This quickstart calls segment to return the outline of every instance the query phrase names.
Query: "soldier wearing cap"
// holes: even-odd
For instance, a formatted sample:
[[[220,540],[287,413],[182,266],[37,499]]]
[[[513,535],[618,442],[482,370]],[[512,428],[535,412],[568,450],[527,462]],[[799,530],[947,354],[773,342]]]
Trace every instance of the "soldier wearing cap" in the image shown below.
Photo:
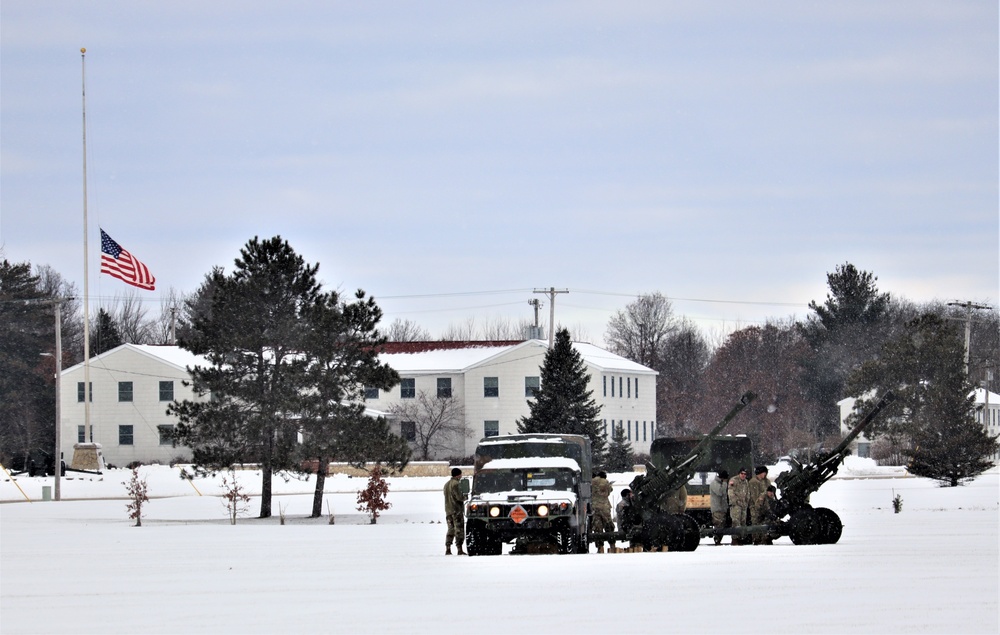
[[[611,517],[611,504],[609,498],[613,490],[612,486],[608,480],[606,472],[602,471],[594,476],[591,483],[593,516],[591,530],[596,533],[609,533],[614,532],[614,524]],[[598,553],[604,553],[604,540],[595,541]],[[609,547],[615,546],[613,541],[609,541]]]
[[[726,525],[729,512],[728,493],[728,487],[729,475],[727,470],[721,470],[709,485],[710,497],[710,508],[712,516],[713,527],[717,529],[723,529]],[[714,535],[714,541],[716,545],[721,544],[722,539],[722,535]]]
[[[747,513],[751,500],[746,468],[742,468],[736,476],[730,479],[727,492],[728,496],[730,515],[733,529],[746,526]],[[743,544],[743,537],[733,534],[731,544],[735,546]]]
[[[446,542],[446,555],[452,555],[451,547],[453,540],[457,547],[457,555],[466,555],[463,548],[464,542],[464,511],[465,497],[461,490],[461,480],[462,470],[456,467],[451,470],[451,477],[446,483],[443,489],[444,495],[447,527]]]
[[[750,519],[751,525],[758,525],[764,523],[765,509],[766,502],[765,501],[767,490],[772,484],[767,475],[768,471],[766,466],[760,465],[755,468],[754,477],[749,480],[750,500]],[[767,536],[764,534],[753,534],[753,544],[762,544]]]

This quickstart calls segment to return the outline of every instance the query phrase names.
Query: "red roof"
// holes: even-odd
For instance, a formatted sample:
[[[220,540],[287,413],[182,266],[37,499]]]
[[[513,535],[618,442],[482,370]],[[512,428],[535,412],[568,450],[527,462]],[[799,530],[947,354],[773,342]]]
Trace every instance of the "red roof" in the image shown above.
[[[526,340],[487,340],[483,341],[422,341],[388,342],[379,348],[379,353],[386,354],[409,354],[440,350],[450,350],[470,348],[493,347],[513,346],[521,343]]]

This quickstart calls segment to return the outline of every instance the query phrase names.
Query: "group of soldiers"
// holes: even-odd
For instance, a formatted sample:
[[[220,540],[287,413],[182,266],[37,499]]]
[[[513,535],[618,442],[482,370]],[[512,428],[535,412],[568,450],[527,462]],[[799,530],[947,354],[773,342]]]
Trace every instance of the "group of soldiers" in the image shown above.
[[[710,485],[710,503],[713,525],[717,530],[730,526],[737,528],[752,525],[770,524],[776,521],[776,490],[767,475],[769,470],[764,466],[756,466],[753,477],[748,477],[748,468],[742,468],[737,475],[731,478],[725,470],[719,472]],[[752,537],[752,544],[772,544],[774,538],[768,533],[755,533]],[[746,538],[733,533],[731,540],[732,545],[745,545]],[[714,536],[715,545],[721,544],[722,534]]]
[[[720,471],[710,485],[710,501],[713,526],[717,529],[767,524],[776,522],[776,490],[767,476],[769,470],[764,466],[757,466],[751,479],[746,468],[742,468],[736,476],[730,478],[727,470]],[[447,522],[446,553],[450,555],[452,542],[457,545],[457,555],[464,555],[464,495],[460,490],[461,469],[455,468],[444,489]],[[613,533],[615,529],[610,500],[613,488],[602,470],[593,477],[591,484],[593,518],[591,528],[594,533]],[[664,497],[659,506],[667,513],[684,513],[686,506],[686,488],[682,486]],[[627,508],[631,503],[631,491],[625,488],[615,513],[621,523],[628,516]],[[752,536],[752,544],[772,544],[773,536],[767,533],[759,533]],[[745,545],[745,537],[732,534],[731,545]],[[596,541],[597,553],[604,553],[604,541]],[[722,535],[715,535],[714,542],[721,545]],[[615,543],[609,542],[609,548]]]

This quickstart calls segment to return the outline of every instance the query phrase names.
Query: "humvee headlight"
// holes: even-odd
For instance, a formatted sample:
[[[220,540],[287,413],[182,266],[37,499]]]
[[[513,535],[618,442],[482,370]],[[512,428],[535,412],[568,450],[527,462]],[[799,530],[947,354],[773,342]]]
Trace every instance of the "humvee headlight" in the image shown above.
[[[566,511],[570,505],[566,502],[564,501],[559,504],[559,507],[560,511]]]
[[[495,518],[499,517],[501,512],[500,508],[497,506],[494,506],[490,507],[489,512],[490,517]]]
[[[543,517],[547,516],[549,513],[549,507],[543,504],[538,506],[536,511],[538,516]]]

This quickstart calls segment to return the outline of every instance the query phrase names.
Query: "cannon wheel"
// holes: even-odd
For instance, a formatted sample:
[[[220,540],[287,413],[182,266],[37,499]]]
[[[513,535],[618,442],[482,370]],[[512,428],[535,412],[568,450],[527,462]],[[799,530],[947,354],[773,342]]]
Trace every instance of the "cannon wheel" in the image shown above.
[[[699,545],[701,536],[699,523],[692,516],[685,514],[681,514],[677,516],[681,521],[684,533],[682,545],[681,543],[677,550],[682,551],[694,551]]]
[[[828,508],[817,508],[813,510],[818,524],[820,528],[820,534],[817,544],[834,544],[838,542],[842,534],[843,525],[838,515]]]
[[[809,508],[799,510],[792,514],[788,522],[788,533],[793,543],[797,545],[806,545],[819,544],[822,538],[824,533],[818,516],[814,510]]]

